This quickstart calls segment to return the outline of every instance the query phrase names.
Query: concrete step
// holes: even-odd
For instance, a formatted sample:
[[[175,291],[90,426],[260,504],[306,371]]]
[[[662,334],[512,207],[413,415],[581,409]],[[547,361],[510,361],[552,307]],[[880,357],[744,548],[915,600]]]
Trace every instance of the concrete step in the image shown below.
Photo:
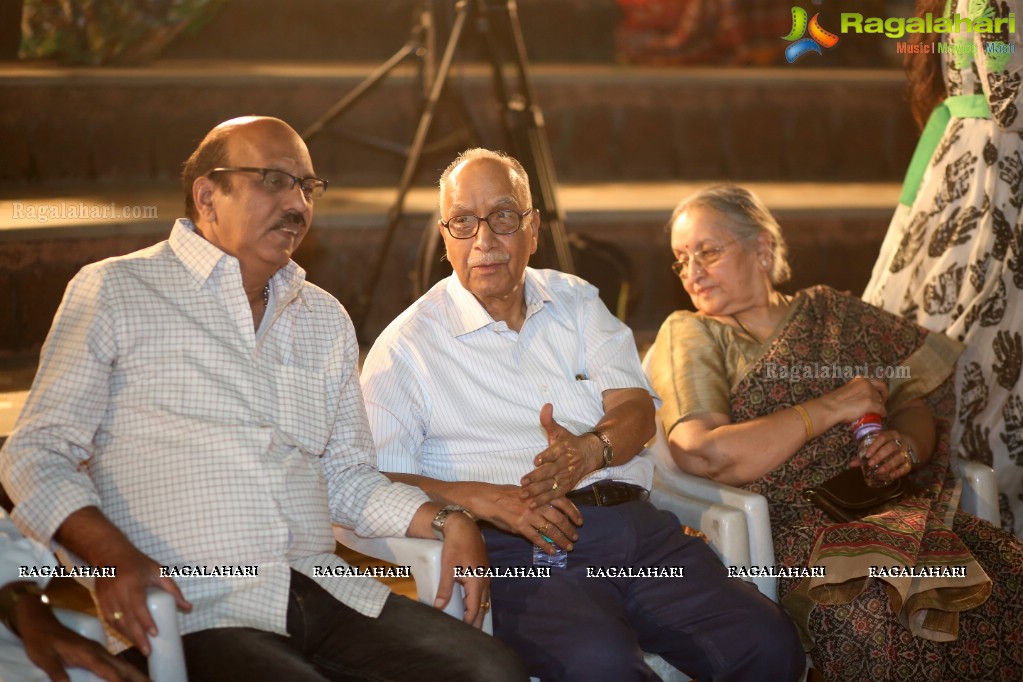
[[[0,291],[8,303],[0,307],[0,355],[34,352],[42,342],[67,282],[82,265],[139,249],[165,238],[174,219],[182,213],[180,194],[172,187],[104,189],[87,188],[24,192],[0,189]],[[669,268],[671,257],[664,228],[676,202],[706,182],[564,184],[558,191],[569,233],[586,238],[590,248],[577,254],[579,274],[596,284],[612,311],[623,305],[627,322],[639,333],[651,334],[670,311],[689,306],[685,295]],[[384,236],[387,212],[394,198],[393,188],[332,188],[317,205],[314,228],[295,256],[313,282],[331,292],[348,308],[362,328],[362,342],[367,343],[414,298],[410,275],[424,230],[433,228],[430,219],[437,199],[434,188],[416,188],[408,198],[406,219],[399,226],[372,309],[360,316],[370,274]],[[791,249],[794,278],[789,290],[821,282],[858,293],[865,286],[899,194],[896,183],[754,183],[748,183],[779,217]],[[624,296],[620,286],[622,276],[630,285]]]
[[[562,182],[702,180],[716,178],[744,181],[837,182],[900,181],[917,136],[904,100],[904,77],[894,70],[655,68],[540,64],[533,68],[537,103],[542,108],[556,172]],[[377,64],[181,60],[160,62],[143,68],[66,68],[48,64],[0,65],[0,183],[23,186],[59,182],[135,183],[172,182],[200,136],[215,124],[233,116],[257,113],[280,116],[302,131],[374,69]],[[345,137],[356,132],[387,139],[401,150],[411,141],[422,101],[412,67],[399,70],[310,144],[318,172],[338,186],[389,186],[397,183],[404,160],[400,153],[379,151]],[[485,146],[507,148],[495,106],[490,69],[478,64],[460,64],[449,83],[449,92],[463,98]],[[450,147],[424,156],[417,183],[432,186],[439,171],[469,140],[464,136]],[[467,131],[466,123],[448,114],[455,106],[449,101],[438,117],[436,134]]]

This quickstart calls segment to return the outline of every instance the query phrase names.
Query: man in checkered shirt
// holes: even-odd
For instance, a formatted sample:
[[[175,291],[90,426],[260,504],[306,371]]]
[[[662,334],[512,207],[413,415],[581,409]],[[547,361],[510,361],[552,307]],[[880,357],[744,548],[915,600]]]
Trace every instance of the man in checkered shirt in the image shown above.
[[[12,517],[25,533],[44,542],[54,539],[89,566],[116,566],[116,578],[96,578],[94,596],[116,651],[141,664],[155,627],[145,605],[145,589],[153,585],[176,596],[189,676],[210,680],[325,680],[364,676],[376,679],[427,679],[443,669],[451,679],[524,679],[521,664],[509,650],[477,629],[489,604],[489,583],[465,577],[466,623],[394,594],[372,578],[344,576],[346,565],[335,554],[331,522],[352,526],[359,535],[431,537],[441,527],[446,568],[438,602],[450,595],[455,566],[487,565],[480,533],[469,516],[431,503],[419,489],[390,481],[372,467],[373,445],[357,376],[358,347],[350,319],[335,298],[306,281],[291,256],[311,226],[314,202],[328,184],[315,176],[307,148],[295,131],[279,119],[246,116],[214,127],[185,164],[182,177],[188,218],[177,221],[168,240],[142,251],[87,266],[71,281],[44,347],[36,380],[17,427],[0,455],[0,478],[16,504]]]

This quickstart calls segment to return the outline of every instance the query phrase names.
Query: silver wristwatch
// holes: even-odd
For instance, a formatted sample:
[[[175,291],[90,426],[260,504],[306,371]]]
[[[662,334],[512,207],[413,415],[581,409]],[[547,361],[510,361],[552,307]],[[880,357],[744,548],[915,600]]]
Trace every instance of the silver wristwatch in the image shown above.
[[[452,512],[460,512],[466,515],[471,521],[475,521],[474,515],[465,508],[461,506],[452,504],[453,505],[447,505],[441,508],[433,519],[431,524],[434,535],[439,541],[444,539],[443,529],[448,517]]]
[[[907,452],[909,459],[911,463],[911,467],[914,469],[921,463],[912,445],[907,442],[906,444]]]

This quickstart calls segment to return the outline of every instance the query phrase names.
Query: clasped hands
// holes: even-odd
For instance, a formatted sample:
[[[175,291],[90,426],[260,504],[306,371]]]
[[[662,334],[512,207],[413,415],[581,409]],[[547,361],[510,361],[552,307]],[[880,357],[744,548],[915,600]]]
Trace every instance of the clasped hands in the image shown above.
[[[540,410],[540,423],[547,436],[549,446],[534,458],[535,468],[520,480],[520,486],[496,486],[502,499],[499,505],[507,514],[502,514],[504,522],[495,525],[520,534],[548,553],[553,555],[556,546],[569,551],[573,549],[572,543],[579,539],[575,528],[584,522],[578,508],[565,497],[586,475],[600,467],[603,462],[597,438],[587,434],[578,437],[553,419],[553,404],[547,403]]]

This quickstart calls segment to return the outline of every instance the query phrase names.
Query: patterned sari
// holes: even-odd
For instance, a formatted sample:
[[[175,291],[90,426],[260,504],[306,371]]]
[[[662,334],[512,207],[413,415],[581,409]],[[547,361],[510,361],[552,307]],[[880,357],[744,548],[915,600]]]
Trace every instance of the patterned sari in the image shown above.
[[[935,418],[938,440],[931,463],[908,478],[915,491],[881,513],[851,524],[836,524],[803,497],[801,493],[847,468],[856,448],[849,428],[842,423],[813,438],[782,465],[746,487],[768,499],[777,564],[785,566],[825,566],[824,578],[779,579],[781,601],[800,627],[816,667],[830,680],[1023,680],[1023,546],[1013,536],[958,510],[959,487],[950,467],[949,432],[955,409],[952,379],[959,347],[948,339],[824,286],[798,293],[777,332],[762,345],[746,342],[727,325],[689,313],[675,313],[663,326],[654,349],[653,382],[664,401],[660,415],[668,429],[682,419],[705,411],[730,414],[733,422],[752,420],[830,392],[858,374],[891,373],[889,411],[916,398],[924,398]],[[867,577],[873,565],[896,575],[899,567],[933,571],[934,577]],[[948,577],[952,572],[965,572],[965,577]]]

